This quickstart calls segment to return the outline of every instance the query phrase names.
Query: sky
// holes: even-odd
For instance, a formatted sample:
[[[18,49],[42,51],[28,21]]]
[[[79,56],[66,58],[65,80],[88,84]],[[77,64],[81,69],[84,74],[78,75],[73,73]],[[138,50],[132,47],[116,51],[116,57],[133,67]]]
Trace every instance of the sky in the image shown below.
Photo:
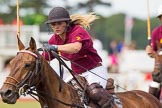
[[[147,19],[148,14],[147,7],[147,2],[149,2],[149,13],[150,17],[156,17],[156,14],[158,9],[161,3],[162,6],[162,0],[101,0],[106,2],[110,2],[112,3],[112,7],[107,9],[105,12],[105,8],[101,7],[99,7],[95,10],[98,12],[102,13],[106,16],[108,16],[119,13],[125,13],[131,16],[136,17],[142,19]],[[71,5],[76,5],[74,4],[78,2],[78,1],[83,2],[88,1],[86,0],[66,0],[66,4],[67,3]],[[62,5],[64,4],[60,1],[56,0],[50,0],[50,3],[54,2],[52,3],[56,5],[57,5],[57,4],[61,6]]]

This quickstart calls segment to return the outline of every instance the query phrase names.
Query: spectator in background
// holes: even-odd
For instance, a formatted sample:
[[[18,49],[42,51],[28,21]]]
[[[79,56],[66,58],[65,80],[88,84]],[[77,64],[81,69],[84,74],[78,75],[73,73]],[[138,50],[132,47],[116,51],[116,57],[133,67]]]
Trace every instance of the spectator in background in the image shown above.
[[[131,50],[135,50],[136,48],[136,43],[137,42],[133,41],[128,45],[128,49]]]
[[[0,72],[0,88],[1,88],[6,78],[10,72],[10,67],[9,62],[10,62],[12,58],[7,59],[4,63],[4,66],[2,72]]]
[[[117,42],[114,40],[113,39],[110,43],[108,51],[108,55],[110,62],[109,66],[108,67],[108,71],[113,73],[117,73],[118,71],[118,53]]]
[[[109,53],[109,55],[115,54],[115,56],[118,52],[117,45],[117,41],[113,40],[110,42],[110,43],[108,51]]]
[[[122,39],[121,42],[120,40],[117,44],[117,47],[118,53],[121,53],[124,47],[124,43]]]

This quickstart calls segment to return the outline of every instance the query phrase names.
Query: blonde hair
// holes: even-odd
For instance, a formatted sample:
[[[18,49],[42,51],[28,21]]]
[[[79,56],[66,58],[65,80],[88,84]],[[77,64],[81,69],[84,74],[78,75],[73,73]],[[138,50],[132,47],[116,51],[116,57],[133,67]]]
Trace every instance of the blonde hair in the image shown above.
[[[94,14],[96,13],[90,13],[86,15],[75,14],[70,16],[71,21],[73,24],[80,25],[85,28],[88,29],[86,28],[90,28],[90,24],[95,20],[99,18]]]

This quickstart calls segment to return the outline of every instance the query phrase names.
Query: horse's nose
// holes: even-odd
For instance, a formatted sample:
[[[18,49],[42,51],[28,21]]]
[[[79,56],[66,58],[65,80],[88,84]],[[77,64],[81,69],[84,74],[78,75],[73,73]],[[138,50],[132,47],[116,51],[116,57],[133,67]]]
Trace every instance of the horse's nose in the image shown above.
[[[10,97],[12,94],[12,90],[9,89],[5,91],[4,94],[5,97]]]
[[[7,103],[9,99],[8,98],[12,95],[12,91],[10,90],[5,90],[1,89],[0,92],[1,97],[3,101],[3,102]]]
[[[9,90],[4,91],[0,89],[0,95],[7,98],[8,97],[12,95],[12,90],[8,89]]]

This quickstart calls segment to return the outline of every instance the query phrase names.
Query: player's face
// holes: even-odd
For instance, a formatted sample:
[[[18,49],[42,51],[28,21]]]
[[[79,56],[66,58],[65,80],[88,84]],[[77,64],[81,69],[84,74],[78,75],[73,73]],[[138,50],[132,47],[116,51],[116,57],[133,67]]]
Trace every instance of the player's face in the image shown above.
[[[67,23],[64,21],[60,21],[62,22],[55,22],[51,24],[52,26],[52,28],[55,34],[60,35],[64,34],[65,30],[67,26]]]

